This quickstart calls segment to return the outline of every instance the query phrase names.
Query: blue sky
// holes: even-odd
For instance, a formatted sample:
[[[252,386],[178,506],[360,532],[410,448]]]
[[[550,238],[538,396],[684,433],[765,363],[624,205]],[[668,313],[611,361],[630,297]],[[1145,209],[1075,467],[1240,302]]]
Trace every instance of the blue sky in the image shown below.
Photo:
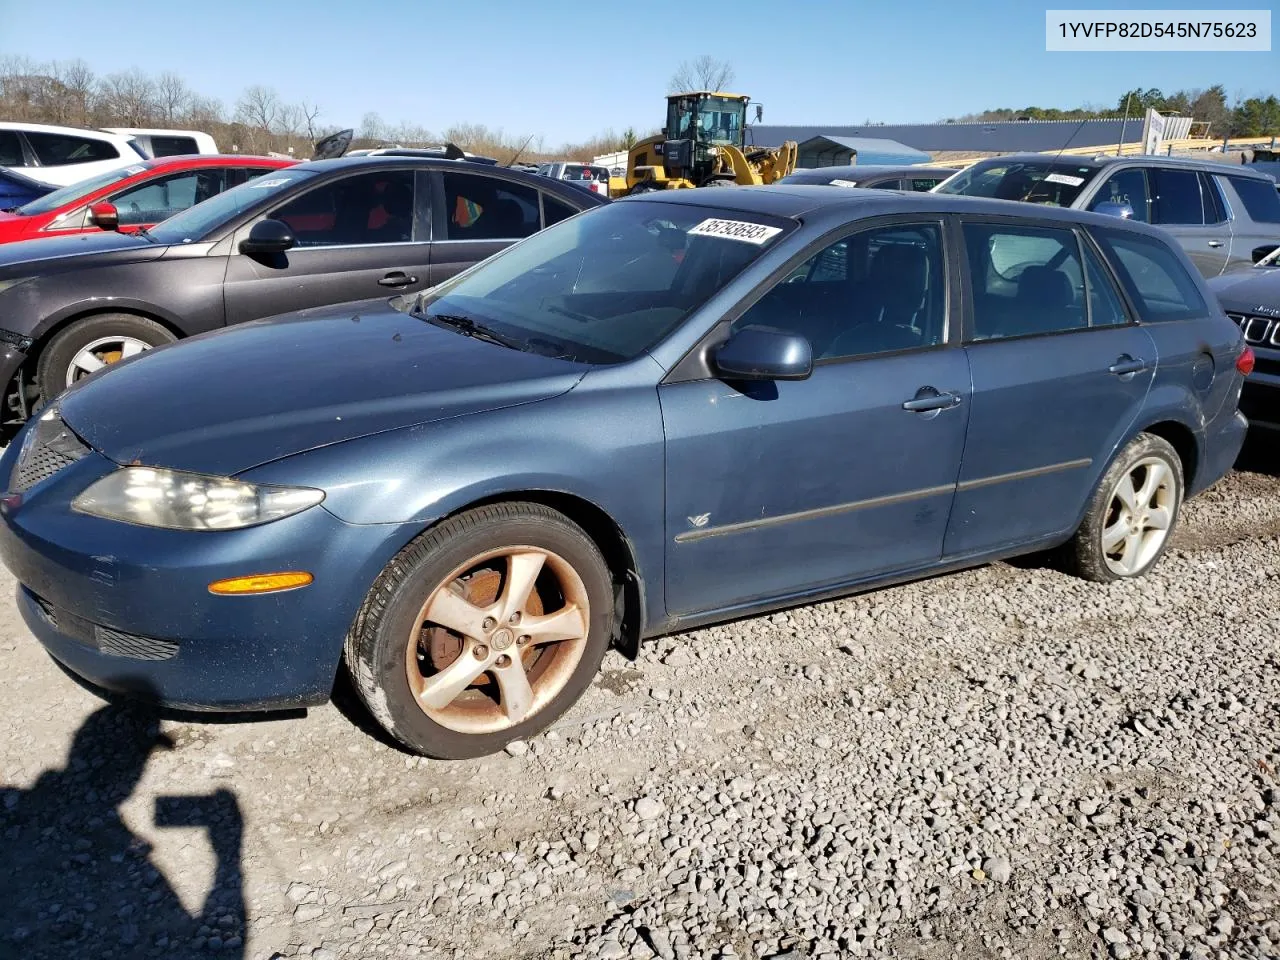
[[[194,89],[232,106],[247,84],[272,85],[285,100],[318,99],[323,123],[357,126],[364,112],[375,109],[390,124],[405,120],[438,131],[455,122],[482,123],[510,134],[542,133],[547,147],[603,131],[660,126],[667,80],[679,62],[705,53],[735,63],[735,89],[765,105],[764,123],[930,122],[988,107],[1113,103],[1121,91],[1138,85],[1169,90],[1224,84],[1230,96],[1280,92],[1280,50],[1256,53],[1049,53],[1044,50],[1044,5],[1015,0],[961,3],[848,0],[716,3],[714,14],[672,13],[695,4],[633,6],[595,1],[379,0],[358,5],[347,0],[289,0],[285,2],[142,0],[121,4],[90,0],[0,0],[0,52],[42,59],[83,57],[100,74],[137,66],[155,75],[169,69],[184,75]],[[1164,3],[1159,8],[1267,9],[1268,2]],[[1098,8],[1098,4],[1058,2],[1052,8]]]

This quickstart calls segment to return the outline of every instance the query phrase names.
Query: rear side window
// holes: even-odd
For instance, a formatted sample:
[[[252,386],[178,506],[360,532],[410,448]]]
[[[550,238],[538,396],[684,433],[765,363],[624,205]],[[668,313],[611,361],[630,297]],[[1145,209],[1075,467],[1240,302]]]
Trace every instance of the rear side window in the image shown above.
[[[1199,179],[1195,171],[1173,170],[1158,167],[1151,170],[1155,196],[1155,223],[1173,225],[1205,224],[1214,220],[1205,216]]]
[[[548,194],[542,193],[543,210],[545,221],[544,226],[550,226],[575,215],[578,211],[562,201]]]
[[[28,132],[26,136],[41,165],[48,166],[65,165],[109,160],[119,158],[119,153],[110,142],[67,135],[38,132]]]
[[[199,153],[199,148],[194,138],[175,136],[162,136],[153,135],[150,137],[151,151],[154,157],[160,157],[195,154]]]
[[[1275,184],[1249,177],[1229,176],[1227,178],[1242,202],[1251,220],[1263,223],[1280,223],[1280,194]]]
[[[444,210],[446,222],[446,237],[450,240],[480,239],[491,240],[513,240],[528,236],[540,230],[538,191],[530,187],[494,177],[472,174],[446,173],[442,176],[446,201]]]
[[[0,166],[15,167],[21,167],[25,165],[24,154],[17,134],[11,131],[0,130]]]
[[[1206,316],[1208,309],[1195,281],[1173,250],[1165,243],[1155,238],[1137,234],[1094,228],[1093,232],[1115,269],[1129,297],[1134,303],[1143,322],[1163,322],[1189,319]]]
[[[1074,231],[1062,229],[966,223],[963,228],[973,299],[973,328],[971,339],[977,341],[1061,332],[1088,327],[1088,316],[1078,242]]]

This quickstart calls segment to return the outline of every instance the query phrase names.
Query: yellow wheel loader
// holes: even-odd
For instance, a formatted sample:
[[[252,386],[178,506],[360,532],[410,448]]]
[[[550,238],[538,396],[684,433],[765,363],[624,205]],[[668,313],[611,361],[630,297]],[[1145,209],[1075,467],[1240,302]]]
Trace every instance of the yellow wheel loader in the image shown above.
[[[794,171],[797,161],[797,142],[789,141],[776,148],[746,145],[748,96],[720,92],[698,91],[668,95],[666,124],[660,135],[637,142],[629,151],[625,176],[610,179],[610,195],[614,197],[656,190],[772,183]],[[757,106],[757,121],[762,110]]]

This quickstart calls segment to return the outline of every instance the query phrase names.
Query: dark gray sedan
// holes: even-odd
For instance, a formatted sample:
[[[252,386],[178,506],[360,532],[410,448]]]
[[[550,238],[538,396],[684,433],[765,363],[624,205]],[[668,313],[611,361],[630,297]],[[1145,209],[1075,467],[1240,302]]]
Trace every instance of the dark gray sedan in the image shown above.
[[[544,227],[609,201],[560,181],[468,161],[387,155],[321,160],[299,164],[256,178],[136,234],[104,233],[10,244],[0,250],[0,379],[5,395],[5,432],[24,421],[39,401],[50,398],[96,369],[161,344],[231,324],[294,310],[425,289]]]
[[[828,185],[916,191],[920,192],[929,191],[958,171],[958,169],[939,166],[884,165],[844,165],[798,170],[779,181],[782,184]]]

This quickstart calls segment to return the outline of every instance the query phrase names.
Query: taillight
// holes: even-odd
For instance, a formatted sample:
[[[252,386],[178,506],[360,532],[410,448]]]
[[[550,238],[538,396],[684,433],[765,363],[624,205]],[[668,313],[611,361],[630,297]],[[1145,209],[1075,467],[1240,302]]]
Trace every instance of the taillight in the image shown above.
[[[1253,372],[1255,365],[1255,355],[1253,350],[1250,346],[1246,345],[1236,361],[1236,369],[1243,375],[1247,377]]]

